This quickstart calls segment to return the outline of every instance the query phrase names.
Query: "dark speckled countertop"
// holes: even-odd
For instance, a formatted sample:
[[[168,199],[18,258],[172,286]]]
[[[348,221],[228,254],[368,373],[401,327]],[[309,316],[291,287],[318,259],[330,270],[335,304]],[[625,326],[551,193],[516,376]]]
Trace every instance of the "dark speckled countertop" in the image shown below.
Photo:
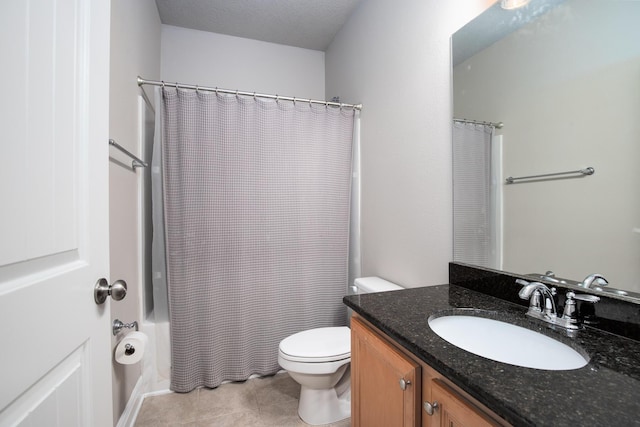
[[[552,329],[543,322],[525,317],[526,307],[455,285],[441,285],[380,293],[348,296],[344,298],[345,304],[419,358],[440,372],[472,396],[509,422],[517,426],[625,426],[640,425],[640,342],[591,328],[580,329],[574,338],[562,331]],[[548,371],[519,367],[490,360],[470,353],[448,343],[433,332],[428,325],[429,316],[470,308],[472,313],[519,325],[553,337],[589,355],[591,361],[583,368],[566,371]],[[546,357],[541,349],[540,357]],[[469,309],[463,312],[469,316]]]

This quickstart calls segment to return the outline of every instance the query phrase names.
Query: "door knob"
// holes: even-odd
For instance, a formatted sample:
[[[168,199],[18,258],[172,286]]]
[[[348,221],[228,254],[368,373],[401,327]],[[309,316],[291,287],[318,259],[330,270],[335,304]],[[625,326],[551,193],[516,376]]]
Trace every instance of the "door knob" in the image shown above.
[[[406,380],[403,378],[402,377],[399,381],[400,387],[403,391],[410,385],[411,385],[411,381],[410,380]]]
[[[127,283],[123,280],[117,280],[110,286],[105,278],[100,278],[97,282],[94,288],[94,298],[95,302],[99,305],[103,304],[106,300],[108,296],[117,301],[122,300],[126,296],[127,290]]]

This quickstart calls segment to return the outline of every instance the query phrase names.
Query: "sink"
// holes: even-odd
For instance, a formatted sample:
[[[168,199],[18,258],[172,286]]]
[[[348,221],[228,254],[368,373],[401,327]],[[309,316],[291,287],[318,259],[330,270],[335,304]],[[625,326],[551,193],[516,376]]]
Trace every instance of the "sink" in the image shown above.
[[[581,368],[587,364],[589,359],[568,345],[542,334],[516,325],[488,318],[464,315],[447,315],[438,317],[433,316],[428,320],[429,325],[434,332],[446,341],[460,348],[472,353],[495,361],[523,367],[545,370],[569,370]]]

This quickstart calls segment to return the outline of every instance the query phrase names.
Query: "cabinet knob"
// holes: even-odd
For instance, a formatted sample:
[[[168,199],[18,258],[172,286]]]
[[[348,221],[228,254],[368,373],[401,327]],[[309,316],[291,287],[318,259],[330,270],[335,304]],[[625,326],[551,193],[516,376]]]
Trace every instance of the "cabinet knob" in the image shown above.
[[[399,381],[400,387],[402,390],[406,390],[406,389],[410,384],[411,386],[411,382],[410,380],[406,380],[403,378],[402,377]]]
[[[438,402],[436,401],[435,401],[432,403],[425,401],[423,406],[424,406],[425,411],[429,416],[433,415],[435,411],[439,406]]]

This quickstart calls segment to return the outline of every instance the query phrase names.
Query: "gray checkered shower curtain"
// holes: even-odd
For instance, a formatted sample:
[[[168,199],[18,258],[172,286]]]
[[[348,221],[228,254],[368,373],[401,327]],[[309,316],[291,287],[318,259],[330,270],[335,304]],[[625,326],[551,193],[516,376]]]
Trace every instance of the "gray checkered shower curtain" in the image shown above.
[[[216,387],[224,380],[245,380],[252,374],[272,374],[279,370],[277,359],[279,341],[291,334],[309,328],[346,324],[346,310],[341,301],[347,286],[351,153],[354,112],[320,105],[272,101],[248,97],[163,88],[162,93],[162,163],[172,362],[171,389],[185,393],[199,386]]]

